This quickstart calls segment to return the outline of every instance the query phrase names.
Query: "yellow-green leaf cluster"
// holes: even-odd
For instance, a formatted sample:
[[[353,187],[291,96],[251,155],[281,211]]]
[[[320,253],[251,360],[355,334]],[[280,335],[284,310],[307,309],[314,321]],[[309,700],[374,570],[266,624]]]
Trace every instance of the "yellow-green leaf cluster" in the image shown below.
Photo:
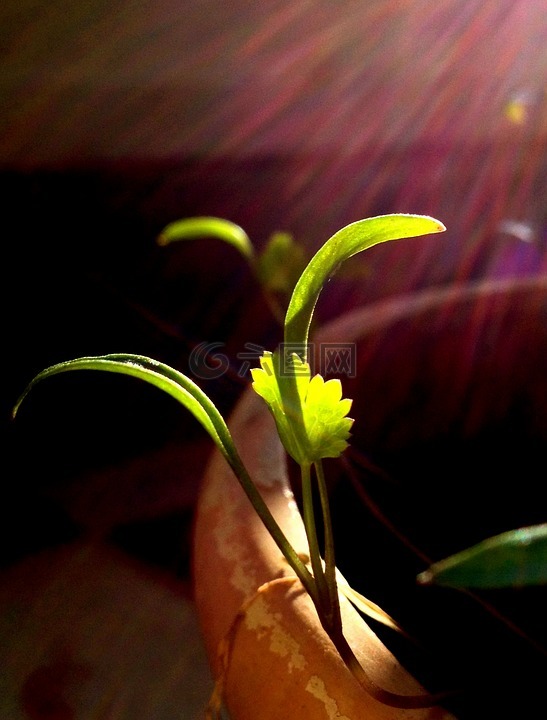
[[[267,403],[276,423],[279,435],[286,450],[299,464],[310,464],[322,458],[336,458],[346,449],[353,420],[347,416],[351,406],[351,400],[342,398],[342,388],[339,379],[325,380],[319,373],[311,377],[310,364],[303,362],[296,353],[281,362],[279,353],[265,352],[260,359],[261,367],[252,370],[253,388]]]

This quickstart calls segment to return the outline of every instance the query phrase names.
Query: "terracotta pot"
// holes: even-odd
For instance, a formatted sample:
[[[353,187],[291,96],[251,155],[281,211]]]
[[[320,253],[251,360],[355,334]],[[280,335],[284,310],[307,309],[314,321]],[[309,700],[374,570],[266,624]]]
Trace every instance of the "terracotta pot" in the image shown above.
[[[449,718],[454,716],[440,707],[405,711],[379,703],[364,691],[346,669],[319,624],[312,603],[304,593],[259,520],[224,460],[215,452],[207,469],[196,514],[194,564],[196,602],[208,654],[216,676],[223,676],[226,702],[232,720],[302,719]],[[411,428],[409,436],[418,440],[427,427],[444,424],[438,408],[445,408],[448,424],[461,413],[461,392],[473,387],[472,367],[479,358],[467,342],[462,347],[464,362],[452,364],[455,347],[435,341],[444,326],[452,334],[455,323],[478,344],[479,333],[490,328],[486,344],[494,342],[515,317],[515,307],[523,309],[526,318],[534,307],[533,323],[545,313],[546,279],[518,282],[489,282],[473,287],[444,289],[389,301],[354,312],[320,332],[316,343],[366,340],[357,346],[358,369],[373,387],[368,399],[376,397],[366,428],[380,446],[395,412],[416,379],[415,368],[425,360],[421,354],[414,363],[407,354],[396,367],[411,369],[390,378],[384,349],[394,349],[396,358],[404,347],[392,338],[414,338],[416,327],[427,327],[421,352],[434,354],[427,366],[435,370],[432,385],[439,391],[439,377],[446,377],[448,365],[451,404],[430,406],[431,416]],[[287,477],[286,459],[275,432],[274,424],[262,400],[250,390],[242,398],[229,423],[241,455],[270,508],[298,552],[307,553],[304,529]],[[345,634],[367,673],[381,687],[399,694],[414,695],[425,691],[353,608],[342,599]],[[488,409],[483,390],[475,388],[481,401],[473,404],[465,420],[470,430],[480,425],[488,412],[504,413],[504,393],[493,391],[498,403]],[[509,352],[499,358],[509,375],[525,334],[516,331],[509,333]],[[404,434],[405,418],[398,418],[392,442],[396,444]],[[374,386],[373,366],[386,372],[385,383]],[[480,375],[489,372],[479,361]]]
[[[226,702],[231,717],[238,720],[267,720],[283,716],[311,720],[323,718],[449,718],[448,714],[436,708],[408,713],[379,703],[365,693],[342,663],[320,625],[311,602],[297,582],[282,580],[292,574],[222,457],[215,453],[206,473],[196,518],[194,568],[196,601],[207,650],[216,677],[223,671],[219,657],[220,644],[232,633],[233,644],[226,670]],[[231,429],[244,461],[273,513],[298,552],[306,553],[306,542],[302,522],[288,483],[285,456],[277,438],[273,422],[261,399],[251,391],[245,394],[231,419]],[[357,613],[343,601],[345,632],[365,669],[380,686],[398,693],[415,694],[424,691],[402,668]]]

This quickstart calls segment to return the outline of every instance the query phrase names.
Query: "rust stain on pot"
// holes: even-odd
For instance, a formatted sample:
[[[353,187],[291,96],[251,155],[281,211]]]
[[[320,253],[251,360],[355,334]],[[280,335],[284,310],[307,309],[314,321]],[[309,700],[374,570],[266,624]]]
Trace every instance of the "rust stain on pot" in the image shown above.
[[[249,607],[245,619],[245,624],[248,629],[257,633],[258,637],[261,638],[268,634],[270,638],[270,651],[275,654],[287,658],[289,672],[295,670],[303,670],[306,665],[306,660],[300,649],[300,645],[282,626],[280,620],[282,616],[278,613],[272,612],[265,598],[258,595],[256,599]]]
[[[326,717],[330,720],[351,720],[348,716],[340,714],[336,701],[328,694],[323,680],[317,676],[312,676],[308,682],[306,690],[325,705]]]

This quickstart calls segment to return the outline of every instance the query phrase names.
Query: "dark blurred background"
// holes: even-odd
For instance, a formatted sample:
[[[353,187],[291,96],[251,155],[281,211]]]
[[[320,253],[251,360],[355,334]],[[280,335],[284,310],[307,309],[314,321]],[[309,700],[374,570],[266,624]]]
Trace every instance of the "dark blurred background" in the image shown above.
[[[188,540],[199,477],[211,446],[200,429],[171,400],[135,381],[92,374],[61,376],[36,389],[12,424],[9,411],[27,382],[45,366],[71,357],[116,352],[147,354],[186,370],[191,349],[202,341],[217,342],[232,363],[230,372],[204,385],[225,412],[231,408],[243,386],[238,357],[246,342],[269,344],[279,333],[241,256],[212,239],[160,248],[154,240],[167,222],[192,215],[218,215],[240,224],[260,249],[275,230],[288,231],[311,252],[343,225],[370,215],[394,212],[432,213],[448,226],[446,234],[377,248],[350,263],[351,272],[328,287],[318,309],[320,320],[330,319],[345,309],[409,291],[490,277],[529,276],[547,271],[547,17],[543,0],[423,0],[185,1],[134,2],[5,0],[0,9],[0,157],[4,363],[2,378],[2,436],[5,442],[0,519],[2,563],[8,574],[38,552],[90,537],[184,588],[190,576]]]

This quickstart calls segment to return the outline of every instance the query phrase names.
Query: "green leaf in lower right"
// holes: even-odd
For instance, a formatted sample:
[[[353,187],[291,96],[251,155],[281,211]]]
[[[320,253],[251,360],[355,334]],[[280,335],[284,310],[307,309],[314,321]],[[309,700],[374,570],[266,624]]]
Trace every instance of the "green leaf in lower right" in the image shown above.
[[[460,588],[500,588],[547,584],[547,523],[507,531],[489,538],[471,547],[435,563],[418,575],[417,579],[420,584],[434,584]]]

